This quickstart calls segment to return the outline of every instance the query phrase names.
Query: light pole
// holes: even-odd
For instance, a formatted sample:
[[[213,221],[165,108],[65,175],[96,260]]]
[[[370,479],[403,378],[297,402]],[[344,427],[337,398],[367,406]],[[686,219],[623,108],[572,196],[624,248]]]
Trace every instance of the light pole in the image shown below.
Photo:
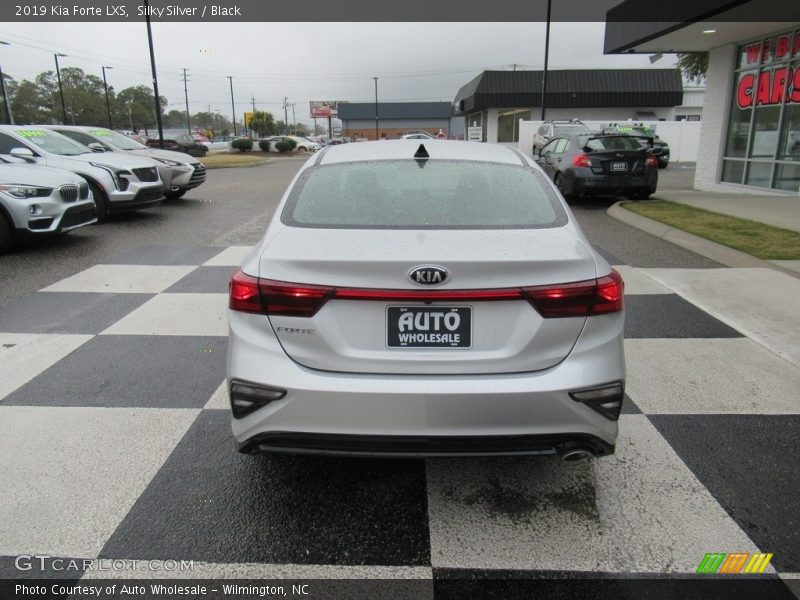
[[[374,81],[375,91],[375,129],[376,141],[379,140],[379,127],[378,104],[378,77],[373,77]]]
[[[0,66],[0,86],[2,90],[2,96],[5,109],[6,123],[13,125],[14,123],[11,113],[10,108],[9,100],[7,92],[5,78],[7,77],[2,73],[2,69]],[[10,45],[9,43],[4,41],[0,41],[0,45]]]
[[[106,78],[106,69],[113,70],[113,67],[107,66],[102,66],[103,81],[104,85],[105,96],[107,108],[108,121],[109,129],[113,129],[113,124],[110,106],[107,81]]]
[[[60,73],[59,60],[58,62],[59,57],[67,57],[67,55],[60,53],[55,53],[54,55],[57,77],[58,84],[63,118],[63,124],[65,124],[66,126],[67,120],[65,102],[63,92],[63,88]]]
[[[149,0],[144,0],[145,15],[149,49],[150,58],[155,100],[155,110],[159,136],[159,148],[164,149],[163,129],[159,94],[155,59],[150,17],[149,4]]]
[[[190,117],[188,96],[187,79],[187,69],[183,67],[183,77],[185,97],[186,110],[187,120],[187,130],[190,135],[191,133],[191,122]]]
[[[233,135],[235,136],[237,135],[236,126],[236,117],[234,100],[232,80],[232,76],[226,76],[229,80],[230,86],[231,99],[233,126]]]
[[[547,76],[548,70],[549,48],[550,27],[551,19],[551,0],[547,0],[546,34],[545,41],[545,48],[544,65],[542,83],[541,119],[543,121],[545,120],[546,102]]]

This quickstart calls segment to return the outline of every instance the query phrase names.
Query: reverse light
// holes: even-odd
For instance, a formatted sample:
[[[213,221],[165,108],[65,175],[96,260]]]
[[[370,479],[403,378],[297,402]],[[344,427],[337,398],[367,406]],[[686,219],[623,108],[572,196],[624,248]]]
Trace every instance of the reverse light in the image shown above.
[[[237,311],[278,316],[311,317],[330,299],[346,300],[398,302],[465,302],[527,300],[543,318],[586,317],[623,311],[624,283],[618,272],[612,269],[610,274],[600,278],[564,284],[516,288],[461,290],[421,290],[354,288],[342,288],[283,282],[256,278],[246,274],[239,269],[234,274],[229,285],[229,308]]]
[[[597,412],[610,420],[617,421],[619,418],[624,397],[624,385],[620,382],[615,382],[604,385],[570,392],[570,396],[573,400],[583,403]]]
[[[283,389],[235,380],[231,381],[229,393],[232,411],[234,418],[241,418],[265,406],[270,403],[281,399],[286,395],[287,391]]]
[[[573,157],[571,163],[573,166],[580,167],[587,167],[589,168],[593,165],[589,156],[585,154],[578,154]]]

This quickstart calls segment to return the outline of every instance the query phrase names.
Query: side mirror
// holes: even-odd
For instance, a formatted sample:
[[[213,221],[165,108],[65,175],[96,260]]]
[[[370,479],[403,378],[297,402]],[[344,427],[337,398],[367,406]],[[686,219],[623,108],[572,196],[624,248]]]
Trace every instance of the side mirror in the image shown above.
[[[33,152],[28,148],[22,147],[15,147],[17,148],[12,148],[10,154],[11,156],[31,163],[35,162],[35,156]]]
[[[101,144],[97,142],[93,142],[88,144],[88,147],[93,150],[91,151],[98,152],[106,152],[106,148]]]

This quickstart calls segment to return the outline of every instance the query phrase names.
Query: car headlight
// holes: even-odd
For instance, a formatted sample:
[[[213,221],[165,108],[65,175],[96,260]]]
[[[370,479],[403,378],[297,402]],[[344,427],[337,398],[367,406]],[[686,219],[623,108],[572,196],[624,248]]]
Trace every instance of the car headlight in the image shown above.
[[[4,192],[16,198],[25,199],[35,197],[47,197],[53,192],[52,188],[41,187],[23,184],[0,184],[0,191]]]
[[[183,167],[187,165],[178,161],[167,159],[155,157],[149,157],[163,164],[173,167]]]
[[[117,190],[126,191],[129,185],[129,181],[127,177],[133,175],[130,171],[101,163],[91,162],[89,164],[95,167],[103,169],[110,174]]]

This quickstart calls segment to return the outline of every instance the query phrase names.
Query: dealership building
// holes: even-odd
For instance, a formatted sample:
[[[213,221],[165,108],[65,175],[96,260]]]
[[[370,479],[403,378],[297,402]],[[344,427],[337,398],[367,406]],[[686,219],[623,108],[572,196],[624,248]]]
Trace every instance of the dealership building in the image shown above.
[[[685,13],[663,22],[649,22],[639,16],[660,14],[661,0],[627,0],[607,12],[605,53],[641,53],[653,55],[681,52],[709,52],[704,99],[695,182],[695,188],[718,191],[749,191],[796,195],[800,194],[800,2],[784,4],[778,19],[764,13],[772,8],[767,3],[755,1],[708,0],[683,7]]]
[[[451,138],[463,140],[465,128],[463,118],[456,118],[452,104],[448,102],[386,102],[380,103],[364,102],[348,102],[338,104],[338,117],[342,123],[341,136],[347,137],[373,140],[377,138],[394,139],[409,131],[426,131],[435,135],[440,129]]]

